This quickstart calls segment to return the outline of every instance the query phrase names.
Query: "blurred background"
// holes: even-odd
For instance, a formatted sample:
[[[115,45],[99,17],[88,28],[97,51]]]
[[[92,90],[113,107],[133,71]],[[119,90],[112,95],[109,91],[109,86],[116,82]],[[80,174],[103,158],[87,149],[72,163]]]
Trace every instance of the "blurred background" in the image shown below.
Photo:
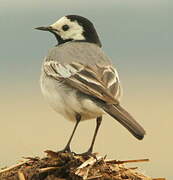
[[[151,162],[138,164],[146,175],[157,177],[166,177],[168,180],[173,178],[172,170],[173,152],[173,133],[172,129],[173,123],[173,59],[173,49],[172,45],[173,39],[173,26],[172,22],[173,12],[173,2],[170,0],[109,0],[105,1],[95,0],[86,0],[88,1],[76,0],[71,1],[65,0],[24,0],[0,0],[0,93],[0,167],[9,166],[16,163],[23,156],[44,156],[43,151],[49,149],[56,151],[62,149],[66,143],[73,128],[74,124],[66,120],[54,112],[44,100],[41,94],[39,84],[40,68],[42,63],[43,57],[47,54],[48,50],[56,44],[54,36],[49,33],[34,30],[35,27],[51,24],[64,15],[72,14],[76,14],[84,16],[88,18],[94,23],[102,42],[104,51],[111,57],[119,73],[124,91],[124,95],[122,99],[122,103],[131,114],[136,117],[137,121],[141,123],[146,130],[147,134],[143,141],[138,141],[126,130],[112,118],[105,116],[97,138],[94,151],[98,152],[102,155],[106,155],[110,158],[122,160],[132,159],[149,158]],[[95,126],[95,121],[84,121],[79,127],[72,144],[72,149],[77,152],[84,152],[90,144]]]

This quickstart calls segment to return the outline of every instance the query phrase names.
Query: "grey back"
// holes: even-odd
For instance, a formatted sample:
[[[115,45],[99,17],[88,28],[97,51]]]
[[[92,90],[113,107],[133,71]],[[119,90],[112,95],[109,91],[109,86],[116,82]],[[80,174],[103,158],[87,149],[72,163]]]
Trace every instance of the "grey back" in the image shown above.
[[[51,60],[66,64],[73,62],[73,61],[88,65],[96,64],[105,65],[110,65],[111,63],[111,62],[108,56],[106,56],[106,55],[100,47],[96,45],[91,43],[81,42],[69,42],[55,47],[50,50],[45,60],[46,61],[51,61]]]

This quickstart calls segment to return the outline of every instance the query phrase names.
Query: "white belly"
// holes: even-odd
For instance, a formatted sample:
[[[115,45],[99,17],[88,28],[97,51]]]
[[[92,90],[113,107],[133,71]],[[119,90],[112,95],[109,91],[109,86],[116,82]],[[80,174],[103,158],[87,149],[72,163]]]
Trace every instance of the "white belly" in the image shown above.
[[[48,102],[55,111],[61,114],[66,118],[73,121],[75,120],[76,114],[80,114],[82,118],[82,120],[85,120],[95,118],[104,114],[104,111],[99,107],[91,100],[87,98],[81,98],[77,97],[76,93],[77,91],[71,88],[64,88],[64,85],[60,83],[52,78],[45,77],[43,74],[41,77],[41,88],[43,95]]]

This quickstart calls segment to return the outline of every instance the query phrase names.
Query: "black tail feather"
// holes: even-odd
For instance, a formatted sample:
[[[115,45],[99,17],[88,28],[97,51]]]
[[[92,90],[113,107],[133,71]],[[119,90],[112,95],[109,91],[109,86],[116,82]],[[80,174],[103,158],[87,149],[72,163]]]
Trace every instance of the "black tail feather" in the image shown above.
[[[102,107],[104,110],[106,112],[114,118],[126,128],[131,132],[129,133],[132,133],[137,139],[142,140],[145,134],[145,130],[142,127],[128,112],[118,104],[116,105],[106,105],[103,107]]]

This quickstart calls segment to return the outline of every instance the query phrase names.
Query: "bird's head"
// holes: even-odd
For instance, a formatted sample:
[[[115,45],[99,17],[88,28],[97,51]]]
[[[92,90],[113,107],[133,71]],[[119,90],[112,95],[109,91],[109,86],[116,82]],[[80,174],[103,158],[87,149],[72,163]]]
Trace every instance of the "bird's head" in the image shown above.
[[[58,41],[58,44],[62,44],[69,41],[82,41],[87,42],[94,43],[101,47],[101,43],[98,36],[93,24],[92,23],[92,22],[88,20],[88,19],[81,16],[75,15],[68,15],[61,18],[50,26],[38,27],[35,29],[46,31],[53,33]]]

